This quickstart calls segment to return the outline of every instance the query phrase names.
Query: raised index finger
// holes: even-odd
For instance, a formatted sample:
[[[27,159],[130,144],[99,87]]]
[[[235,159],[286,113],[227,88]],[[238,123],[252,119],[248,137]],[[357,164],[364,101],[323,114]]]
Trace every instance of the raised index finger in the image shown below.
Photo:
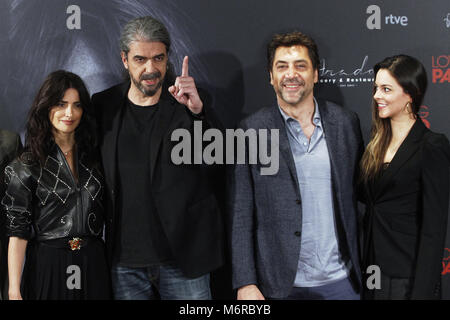
[[[182,75],[180,76],[186,76],[187,78],[188,74],[188,56],[185,56],[183,61],[182,68]]]

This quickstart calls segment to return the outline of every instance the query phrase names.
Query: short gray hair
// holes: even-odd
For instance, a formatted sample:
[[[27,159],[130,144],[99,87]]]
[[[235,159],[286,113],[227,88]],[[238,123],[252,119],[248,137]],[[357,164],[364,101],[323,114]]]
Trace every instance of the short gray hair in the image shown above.
[[[169,52],[171,42],[169,33],[166,28],[161,22],[150,16],[143,17],[139,17],[129,21],[124,27],[122,33],[120,37],[120,49],[127,55],[130,50],[130,46],[131,42],[136,41],[157,42],[161,42],[165,44],[167,52]]]

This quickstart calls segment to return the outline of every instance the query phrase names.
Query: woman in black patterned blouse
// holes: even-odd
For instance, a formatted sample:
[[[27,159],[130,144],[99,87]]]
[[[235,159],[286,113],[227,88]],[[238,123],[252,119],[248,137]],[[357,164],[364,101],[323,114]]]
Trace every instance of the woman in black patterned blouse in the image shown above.
[[[89,95],[83,81],[75,74],[64,71],[55,71],[47,77],[37,95],[29,113],[24,152],[5,169],[6,193],[2,202],[7,215],[7,234],[10,238],[8,258],[9,280],[9,299],[110,299],[110,284],[102,236],[103,228],[103,214],[102,197],[103,183],[96,156],[94,125]],[[25,256],[25,265],[22,271]]]

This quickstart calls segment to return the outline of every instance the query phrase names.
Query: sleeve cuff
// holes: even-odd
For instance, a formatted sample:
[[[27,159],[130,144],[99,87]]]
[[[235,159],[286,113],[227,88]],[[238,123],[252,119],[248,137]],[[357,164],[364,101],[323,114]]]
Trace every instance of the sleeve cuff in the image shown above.
[[[190,109],[187,108],[188,111],[190,115],[194,118],[200,120],[204,120],[205,118],[205,116],[204,107],[201,112],[197,114],[193,113]]]

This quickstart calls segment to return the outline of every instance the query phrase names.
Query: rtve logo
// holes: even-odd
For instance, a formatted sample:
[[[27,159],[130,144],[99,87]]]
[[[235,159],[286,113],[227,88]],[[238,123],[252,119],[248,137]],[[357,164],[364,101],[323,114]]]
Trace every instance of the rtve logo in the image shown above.
[[[380,30],[382,22],[381,11],[380,7],[376,5],[371,5],[367,7],[366,13],[371,15],[367,18],[366,25],[369,30],[377,29]],[[404,27],[408,25],[408,18],[405,16],[397,16],[390,14],[384,17],[385,24],[400,25]]]

